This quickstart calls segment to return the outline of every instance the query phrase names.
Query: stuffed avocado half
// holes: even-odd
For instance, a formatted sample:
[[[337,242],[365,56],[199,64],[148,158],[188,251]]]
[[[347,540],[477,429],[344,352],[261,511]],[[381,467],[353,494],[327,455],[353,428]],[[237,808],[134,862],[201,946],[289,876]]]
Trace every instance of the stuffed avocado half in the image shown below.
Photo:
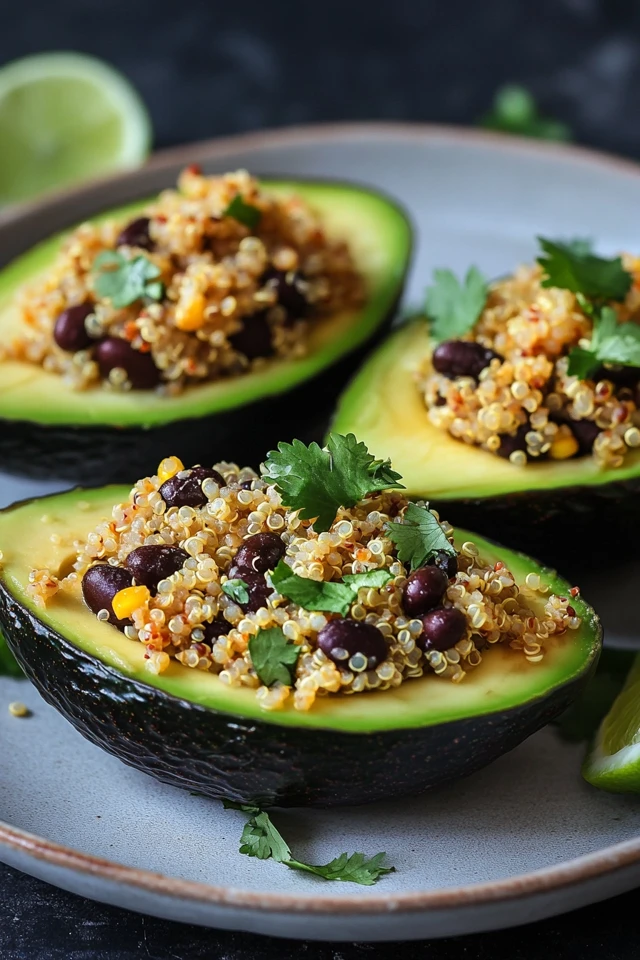
[[[75,491],[17,505],[0,513],[0,625],[21,665],[44,696],[90,739],[128,763],[164,781],[212,796],[263,805],[341,805],[415,793],[485,766],[562,712],[581,690],[597,660],[601,643],[600,621],[575,588],[529,558],[442,522],[424,504],[408,503],[390,464],[374,460],[354,438],[331,436],[328,449],[282,444],[268,459],[261,476],[228,463],[186,470],[172,457],[133,488],[115,487]]]
[[[640,304],[638,262],[630,257],[607,260],[580,251],[580,246],[540,241],[547,253],[536,265],[519,268],[513,275],[488,285],[473,267],[460,284],[449,271],[436,271],[434,285],[427,290],[426,319],[416,318],[397,331],[369,358],[340,399],[333,429],[354,432],[368,444],[388,454],[402,473],[409,497],[425,497],[450,519],[567,569],[579,569],[591,557],[594,547],[618,560],[629,553],[640,469]]]
[[[401,293],[410,255],[411,229],[406,216],[390,198],[350,184],[257,181],[242,172],[209,178],[193,167],[182,173],[177,190],[166,191],[157,199],[110,212],[68,234],[45,241],[0,272],[0,449],[4,470],[94,482],[97,468],[106,483],[152,471],[168,448],[190,463],[203,456],[258,463],[267,448],[285,436],[308,431],[325,421],[337,392],[353,368],[355,352],[383,333]]]

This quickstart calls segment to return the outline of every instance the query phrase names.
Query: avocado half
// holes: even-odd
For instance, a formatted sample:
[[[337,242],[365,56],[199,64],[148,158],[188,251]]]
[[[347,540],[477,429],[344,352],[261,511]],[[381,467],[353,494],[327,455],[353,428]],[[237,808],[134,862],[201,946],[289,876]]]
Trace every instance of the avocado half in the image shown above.
[[[572,603],[583,620],[581,628],[560,639],[539,664],[531,664],[511,651],[494,647],[487,651],[479,668],[458,685],[432,676],[411,680],[389,691],[319,698],[307,714],[291,708],[272,713],[261,711],[252,689],[227,687],[214,675],[173,663],[164,674],[154,675],[145,670],[144,646],[97,619],[77,595],[59,594],[42,610],[27,595],[29,571],[36,566],[67,573],[75,556],[72,544],[128,495],[127,488],[110,487],[26,501],[0,513],[0,548],[5,556],[0,574],[0,626],[21,666],[45,698],[85,736],[125,762],[165,782],[219,798],[261,805],[345,805],[416,793],[482,768],[564,711],[582,689],[598,659],[601,643],[601,624],[592,609],[578,597]],[[473,537],[484,555],[503,559],[520,581],[534,569],[554,591],[567,594],[568,583],[521,555]],[[57,534],[58,544],[43,536],[43,515],[48,533]],[[473,535],[459,530],[458,543]]]
[[[402,475],[408,498],[425,498],[452,524],[469,525],[482,534],[522,550],[573,573],[600,562],[611,565],[637,550],[631,532],[640,518],[640,452],[630,453],[622,467],[603,471],[590,456],[562,461],[549,460],[520,467],[480,448],[468,445],[430,424],[422,398],[415,384],[415,372],[432,350],[425,320],[415,320],[402,327],[384,342],[365,363],[340,398],[331,429],[341,433],[351,432],[381,456],[388,457]]]
[[[60,377],[24,362],[0,362],[0,459],[4,470],[31,476],[68,478],[78,482],[107,483],[152,473],[168,449],[187,463],[222,458],[258,465],[266,450],[282,441],[322,431],[338,393],[363,355],[364,347],[382,336],[400,297],[410,257],[412,233],[407,216],[393,200],[365,188],[346,184],[262,181],[274,193],[297,194],[318,211],[329,233],[347,240],[369,291],[364,307],[322,319],[310,328],[308,354],[300,359],[274,359],[255,372],[189,388],[176,398],[165,398],[151,391],[109,392],[101,389],[79,392],[68,388]],[[49,268],[60,244],[59,234],[41,243],[0,271],[0,340],[6,343],[20,328],[20,315],[12,301],[18,287]],[[131,218],[147,201],[101,215],[97,220],[113,217]]]

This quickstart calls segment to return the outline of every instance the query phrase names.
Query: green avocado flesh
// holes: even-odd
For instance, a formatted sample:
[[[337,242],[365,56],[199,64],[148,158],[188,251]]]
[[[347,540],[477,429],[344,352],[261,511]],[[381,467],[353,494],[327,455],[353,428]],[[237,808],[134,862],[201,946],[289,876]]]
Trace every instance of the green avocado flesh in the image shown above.
[[[342,184],[263,181],[271,192],[283,195],[295,193],[317,210],[329,235],[348,241],[358,268],[365,277],[368,290],[367,302],[362,308],[321,319],[310,328],[308,354],[300,359],[267,361],[259,371],[187,389],[178,397],[169,399],[152,392],[115,393],[97,388],[86,392],[73,391],[58,377],[35,365],[15,361],[0,363],[0,418],[49,425],[72,424],[82,426],[105,424],[115,427],[150,427],[188,418],[196,418],[242,406],[266,396],[282,393],[315,375],[369,339],[387,317],[399,295],[410,254],[411,229],[405,214],[391,200],[362,188]],[[51,266],[62,238],[58,235],[41,243],[0,271],[0,337],[5,343],[20,330],[20,315],[13,302],[15,293],[21,284],[33,280]],[[146,201],[106,213],[95,221],[115,217],[127,221]]]
[[[560,637],[539,664],[528,663],[520,653],[497,646],[484,653],[482,665],[457,685],[432,676],[407,681],[398,688],[382,692],[320,698],[306,714],[289,708],[271,714],[260,709],[253,690],[227,687],[214,675],[190,669],[173,661],[166,672],[157,676],[145,670],[144,645],[128,639],[113,626],[100,622],[81,600],[79,584],[71,590],[60,591],[43,610],[29,598],[26,591],[30,569],[43,567],[60,574],[68,572],[75,557],[72,542],[85,537],[100,519],[110,515],[112,506],[127,499],[129,490],[123,486],[78,491],[27,502],[0,513],[0,549],[3,554],[0,584],[21,607],[34,614],[41,625],[121,674],[193,704],[238,717],[258,719],[270,725],[304,728],[326,728],[357,734],[431,726],[504,711],[553,696],[559,689],[587,675],[600,649],[600,624],[592,609],[579,597],[571,602],[584,621],[580,629]],[[528,572],[537,571],[551,591],[565,596],[570,586],[553,571],[545,569],[521,554],[511,552],[461,530],[455,535],[458,545],[472,537],[485,558],[504,561],[521,583]],[[20,652],[20,629],[4,624],[15,651]]]
[[[425,497],[444,504],[448,501],[498,497],[504,495],[579,487],[593,487],[640,477],[640,451],[630,454],[621,468],[602,471],[591,456],[561,461],[546,461],[521,467],[514,466],[507,460],[458,440],[429,423],[423,399],[416,385],[415,374],[432,348],[425,321],[414,321],[391,336],[363,366],[341,397],[332,429],[340,433],[352,432],[379,456],[389,457],[395,469],[400,472],[409,497]],[[477,504],[479,522],[483,504]]]

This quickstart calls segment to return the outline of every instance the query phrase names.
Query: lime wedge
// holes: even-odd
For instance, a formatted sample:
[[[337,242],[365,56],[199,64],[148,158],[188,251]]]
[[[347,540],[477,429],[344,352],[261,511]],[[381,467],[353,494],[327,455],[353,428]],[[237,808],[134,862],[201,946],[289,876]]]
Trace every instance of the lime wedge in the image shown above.
[[[582,772],[585,779],[594,786],[608,791],[640,793],[640,653],[635,659],[624,686],[601,724],[592,748],[584,763]]]
[[[52,53],[33,56],[12,62],[0,70],[0,205],[31,198],[45,191],[139,164],[148,154],[151,136],[150,121],[144,104],[128,81],[108,65],[89,57],[72,53]]]

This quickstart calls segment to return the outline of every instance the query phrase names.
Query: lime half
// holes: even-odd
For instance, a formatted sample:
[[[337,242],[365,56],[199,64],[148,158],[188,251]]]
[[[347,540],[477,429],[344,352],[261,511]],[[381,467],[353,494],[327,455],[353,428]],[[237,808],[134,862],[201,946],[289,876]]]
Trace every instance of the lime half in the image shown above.
[[[12,62],[0,70],[0,205],[31,198],[45,191],[139,164],[148,154],[151,136],[149,116],[141,99],[129,82],[111,67],[93,58],[73,53],[52,53],[32,56]]]
[[[640,654],[637,655],[624,686],[601,724],[592,748],[583,765],[583,776],[592,785],[608,791],[640,793]]]

